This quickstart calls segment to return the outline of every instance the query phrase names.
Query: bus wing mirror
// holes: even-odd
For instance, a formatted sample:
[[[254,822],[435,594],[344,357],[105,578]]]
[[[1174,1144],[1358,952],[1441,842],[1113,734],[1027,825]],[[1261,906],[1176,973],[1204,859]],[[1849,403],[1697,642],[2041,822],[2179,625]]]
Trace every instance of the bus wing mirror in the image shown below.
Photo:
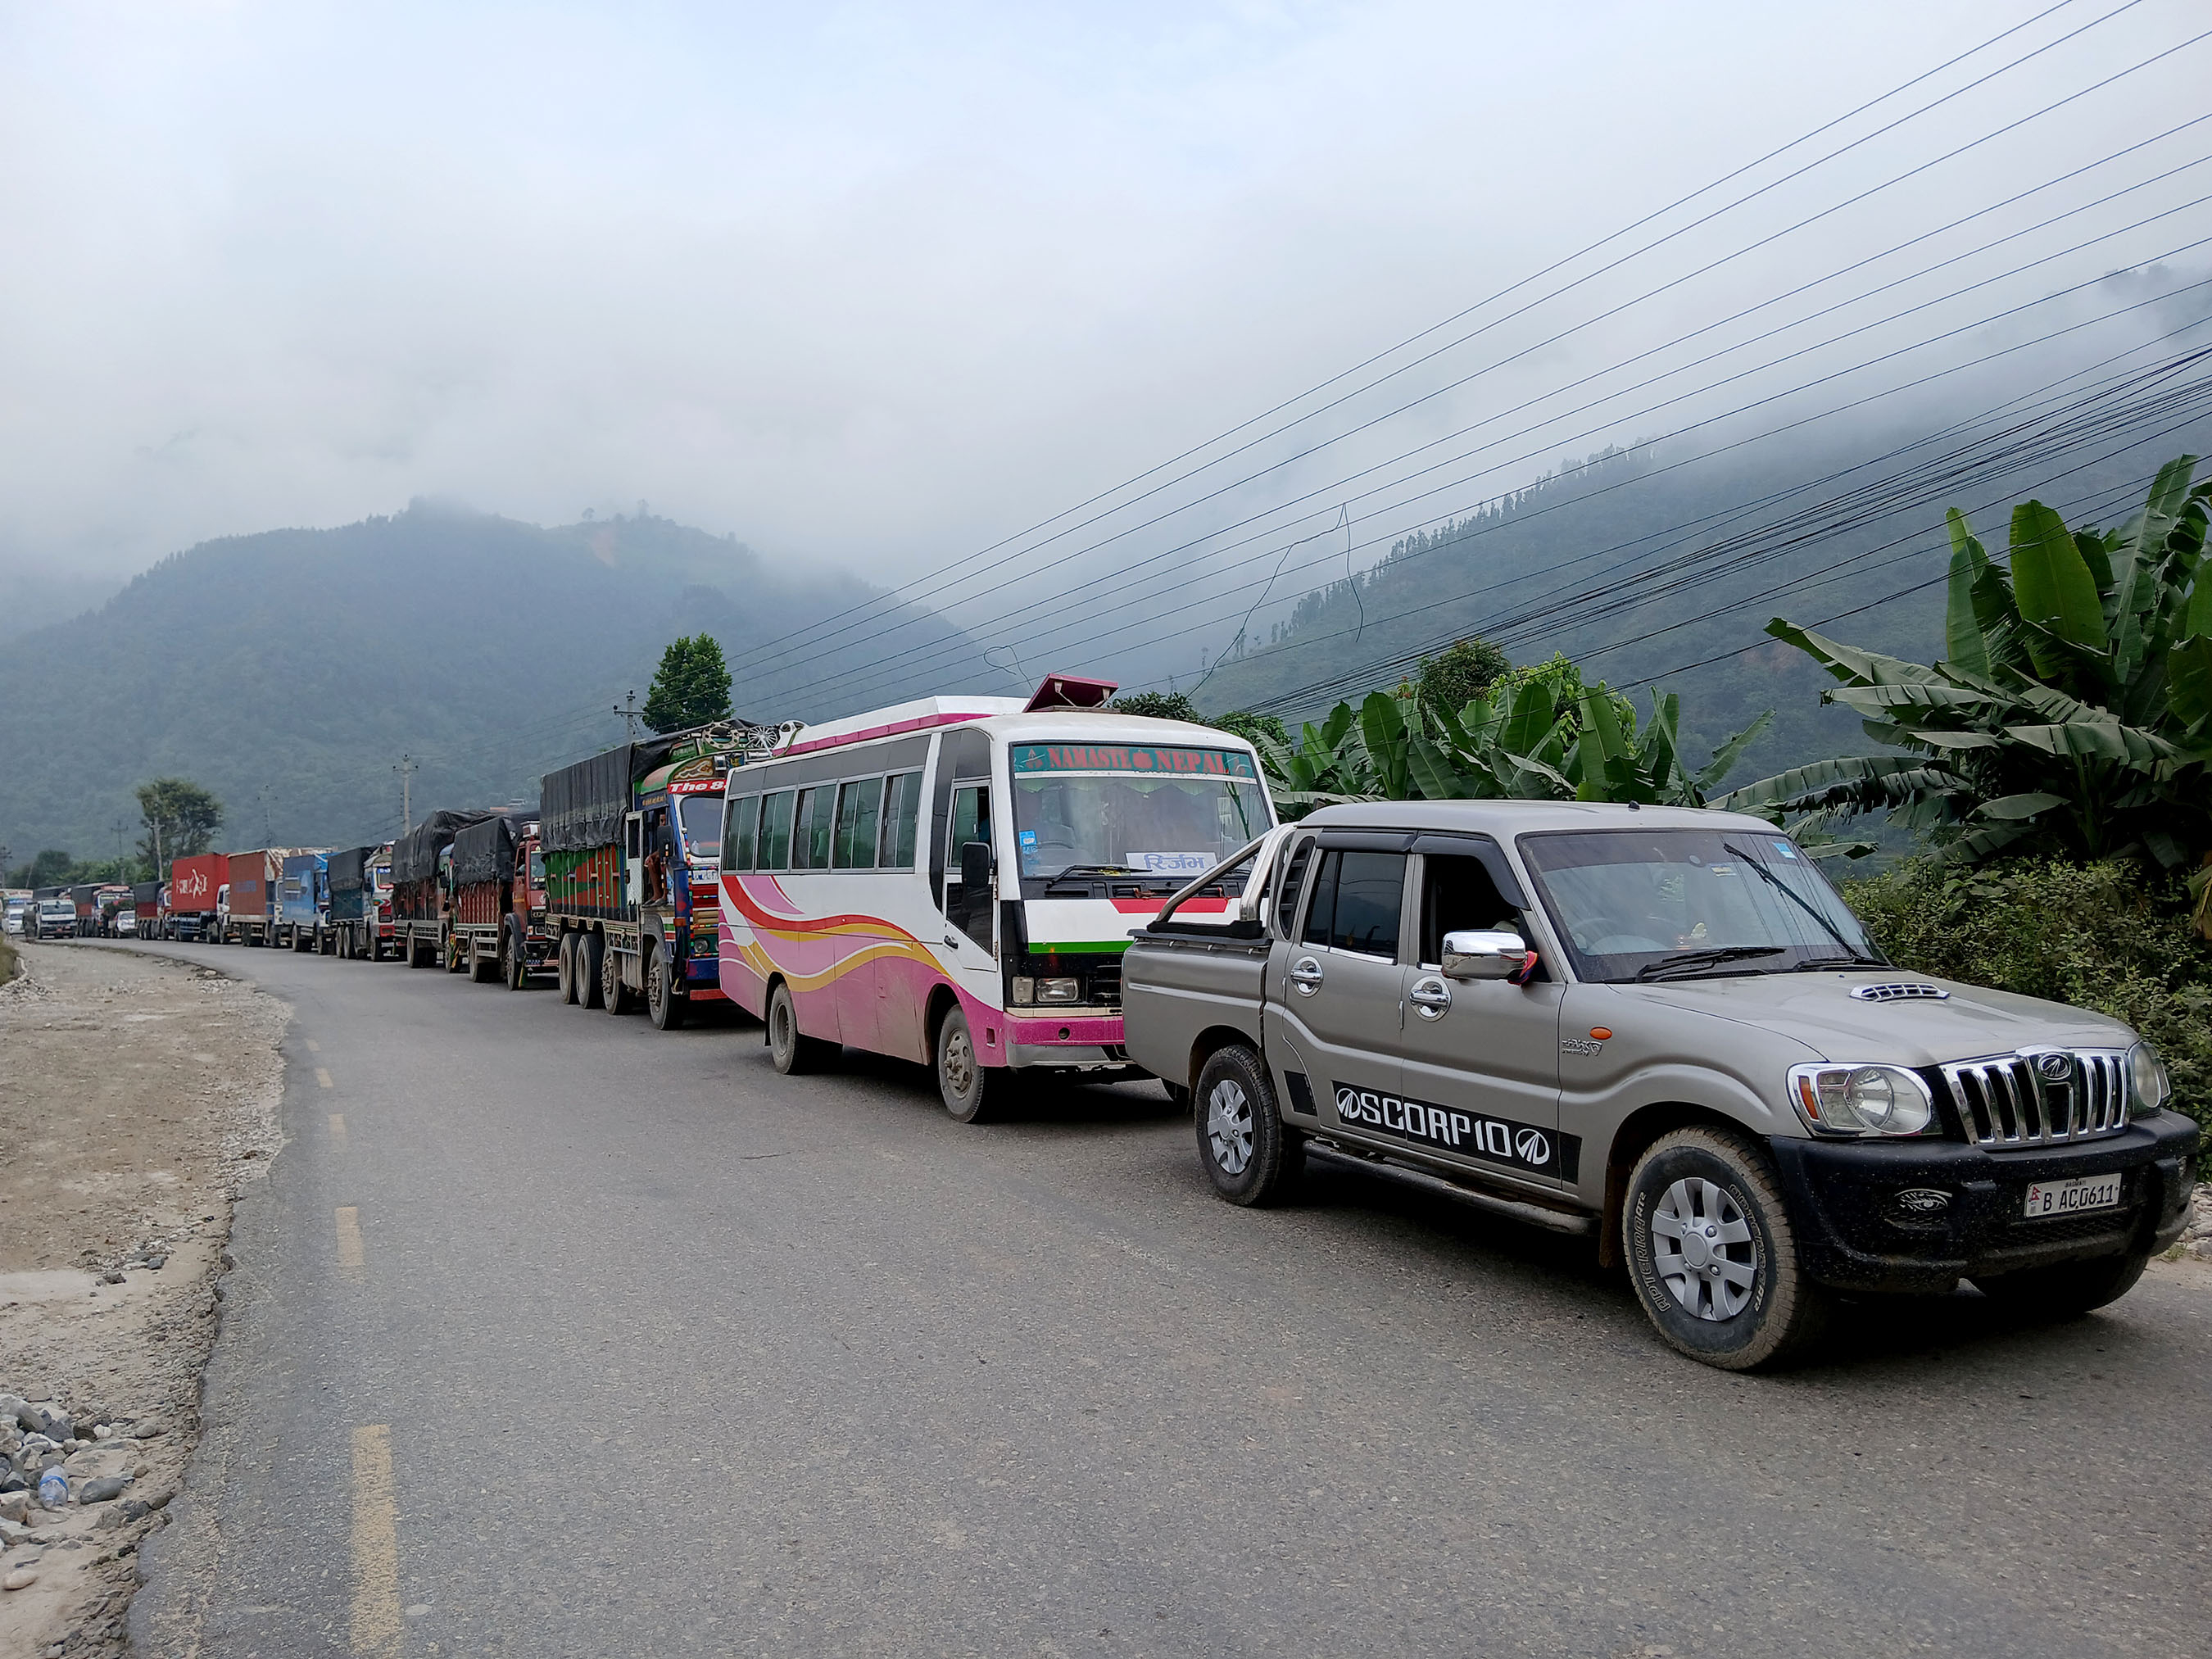
[[[965,892],[969,897],[988,890],[992,878],[992,853],[988,842],[971,840],[962,846],[960,856],[961,881]]]

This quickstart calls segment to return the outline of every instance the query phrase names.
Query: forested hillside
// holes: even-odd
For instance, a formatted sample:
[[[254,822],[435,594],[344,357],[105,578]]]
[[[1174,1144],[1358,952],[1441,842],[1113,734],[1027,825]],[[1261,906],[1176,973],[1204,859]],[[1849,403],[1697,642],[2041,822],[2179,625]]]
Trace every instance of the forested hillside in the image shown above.
[[[2001,549],[2011,502],[2039,494],[2081,524],[2115,522],[2136,507],[2160,461],[2212,445],[2212,422],[2143,434],[2141,428],[2059,453],[1988,458],[1950,480],[1938,468],[1914,476],[1915,457],[1864,466],[1894,446],[1880,434],[1779,462],[1676,465],[1664,447],[1615,451],[1552,474],[1484,512],[1401,541],[1369,571],[1308,595],[1247,648],[1216,667],[1194,696],[1208,712],[1250,708],[1283,714],[1292,726],[1373,687],[1391,685],[1426,651],[1468,634],[1492,638],[1522,663],[1563,653],[1647,705],[1643,683],[1656,677],[1682,696],[1684,730],[1711,743],[1772,708],[1775,724],[1746,755],[1738,777],[1867,747],[1856,718],[1818,702],[1827,679],[1803,654],[1765,639],[1761,630],[1771,615],[1813,626],[1827,617],[1837,637],[1923,660],[1941,653],[1942,587],[1948,556],[1943,508],[1969,510],[1980,533]],[[1854,489],[1862,499],[1834,512],[1820,509]]]
[[[678,634],[712,634],[737,666],[732,699],[738,714],[765,720],[842,713],[811,692],[806,708],[786,707],[789,688],[849,665],[831,648],[764,679],[747,677],[741,653],[874,591],[835,573],[775,571],[743,544],[648,516],[549,528],[419,505],[407,512],[331,530],[285,530],[207,543],[163,560],[100,608],[69,622],[12,635],[0,652],[0,838],[20,860],[40,846],[112,857],[118,821],[135,836],[134,786],[158,775],[185,775],[216,790],[228,811],[218,845],[341,844],[391,835],[399,822],[402,756],[412,756],[414,809],[534,799],[542,771],[623,736],[612,708],[633,687],[641,702],[663,646]],[[977,653],[956,666],[964,689],[1012,690]],[[957,629],[932,618],[916,632],[957,643]]]

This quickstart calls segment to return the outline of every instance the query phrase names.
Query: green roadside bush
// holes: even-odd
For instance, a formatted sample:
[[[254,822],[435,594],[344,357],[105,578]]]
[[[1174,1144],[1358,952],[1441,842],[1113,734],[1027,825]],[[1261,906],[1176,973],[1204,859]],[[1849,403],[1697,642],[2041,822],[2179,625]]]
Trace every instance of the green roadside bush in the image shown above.
[[[16,976],[19,965],[17,953],[12,944],[3,937],[0,937],[0,984],[8,983]]]
[[[1845,884],[1845,896],[1893,960],[1918,971],[2089,1008],[2125,1022],[2157,1047],[2173,1078],[2174,1105],[2212,1133],[2212,946],[2194,933],[2186,885],[2122,859],[2082,863],[2057,860],[2003,860],[1966,870],[1923,858],[1905,862],[1879,876]]]

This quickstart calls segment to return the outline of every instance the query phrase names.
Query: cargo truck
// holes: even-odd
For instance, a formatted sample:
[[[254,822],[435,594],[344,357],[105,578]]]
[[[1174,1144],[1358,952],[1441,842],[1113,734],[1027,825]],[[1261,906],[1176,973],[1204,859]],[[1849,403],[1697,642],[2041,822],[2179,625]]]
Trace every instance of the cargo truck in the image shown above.
[[[227,855],[228,903],[220,924],[217,943],[264,945],[274,943],[276,924],[276,896],[281,878],[283,861],[291,849],[261,849]]]
[[[453,843],[449,872],[453,921],[448,944],[447,966],[465,968],[473,981],[502,981],[512,989],[524,989],[532,975],[552,971],[557,939],[546,925],[544,865],[537,818],[506,813],[459,830]]]
[[[125,932],[122,919],[127,913],[134,915],[132,928],[135,932],[135,914],[132,909],[131,887],[125,884],[103,884],[95,890],[94,899],[95,934],[101,937],[119,937]]]
[[[164,925],[165,936],[178,941],[207,942],[215,939],[219,890],[228,880],[228,863],[227,854],[203,854],[173,860],[170,877],[168,908]]]
[[[330,952],[350,959],[381,960],[394,942],[394,928],[391,897],[392,842],[336,851],[328,856],[329,921],[325,937]]]
[[[680,1024],[691,1004],[724,1000],[720,987],[718,866],[722,796],[730,771],[749,753],[766,754],[769,729],[729,722],[625,744],[544,775],[541,834],[546,867],[546,926],[556,942],[557,975],[564,1002],[623,1013],[644,1006],[661,1030]]]
[[[76,884],[65,890],[74,907],[75,921],[74,935],[82,938],[95,937],[100,932],[97,897],[101,884]]]
[[[458,971],[459,963],[451,957],[452,907],[450,856],[453,839],[459,831],[497,815],[487,810],[445,810],[432,814],[394,843],[392,861],[392,903],[394,945],[410,969],[443,965]]]
[[[323,952],[323,940],[328,921],[329,899],[328,852],[313,849],[289,854],[283,860],[276,903],[276,944],[288,945],[296,952]]]
[[[130,908],[134,919],[135,935],[142,939],[159,937],[162,909],[161,898],[164,885],[157,880],[136,884],[132,886]]]

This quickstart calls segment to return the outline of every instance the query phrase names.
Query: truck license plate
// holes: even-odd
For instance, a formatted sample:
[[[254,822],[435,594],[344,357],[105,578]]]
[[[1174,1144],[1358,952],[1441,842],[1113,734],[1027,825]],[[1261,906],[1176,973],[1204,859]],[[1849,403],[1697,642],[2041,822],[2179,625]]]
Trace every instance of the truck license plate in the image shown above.
[[[2100,1176],[2072,1178],[2028,1185],[2026,1194],[2024,1216],[2028,1219],[2062,1217],[2118,1207],[2121,1202],[2122,1176],[2116,1173]]]

